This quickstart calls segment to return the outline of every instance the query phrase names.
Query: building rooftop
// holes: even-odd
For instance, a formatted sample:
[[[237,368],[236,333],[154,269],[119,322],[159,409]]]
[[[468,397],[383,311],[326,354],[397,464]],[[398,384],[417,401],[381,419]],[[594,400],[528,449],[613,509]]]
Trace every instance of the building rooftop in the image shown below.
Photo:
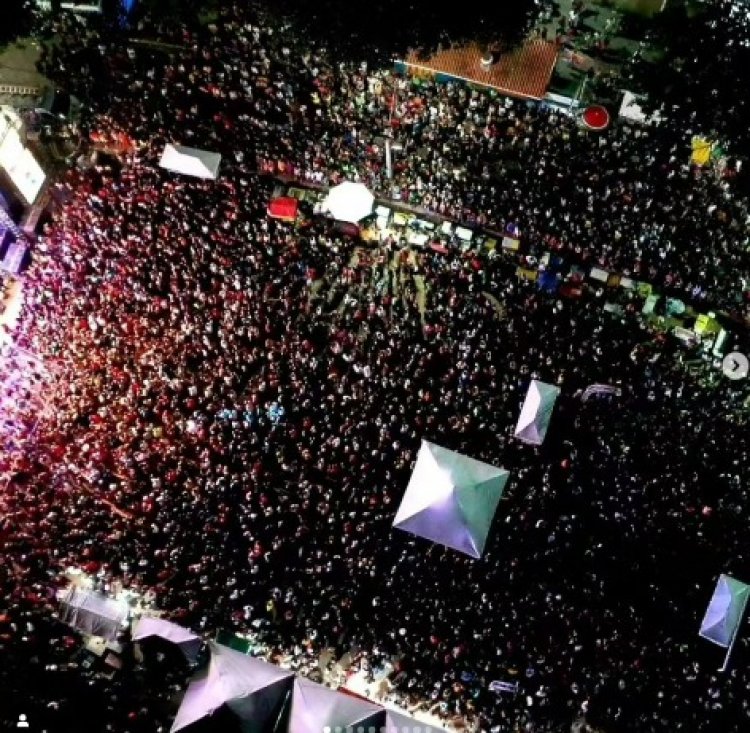
[[[553,43],[539,39],[527,40],[523,45],[513,50],[502,54],[497,62],[486,68],[481,64],[481,60],[486,54],[478,44],[471,44],[439,51],[426,59],[420,58],[414,52],[404,59],[404,64],[411,70],[461,79],[470,83],[493,88],[509,96],[528,99],[542,99],[546,93],[558,55],[557,46]]]

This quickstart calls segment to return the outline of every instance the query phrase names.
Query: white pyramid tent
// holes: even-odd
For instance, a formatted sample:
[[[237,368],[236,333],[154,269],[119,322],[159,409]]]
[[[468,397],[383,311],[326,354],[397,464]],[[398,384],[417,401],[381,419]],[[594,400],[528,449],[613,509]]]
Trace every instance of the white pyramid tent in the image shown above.
[[[445,733],[444,729],[435,727],[431,724],[423,723],[402,713],[391,710],[386,710],[386,718],[384,726],[381,730],[381,733],[411,733],[419,731],[422,733]]]
[[[481,557],[493,518],[509,476],[510,472],[423,440],[411,478],[394,521],[394,527],[457,550],[476,558]]]
[[[178,646],[189,662],[194,662],[200,650],[202,642],[201,638],[190,630],[164,619],[153,617],[143,616],[138,621],[133,630],[132,637],[133,641],[138,641],[155,636],[171,642]]]
[[[318,733],[329,729],[338,733],[356,733],[352,729],[362,726],[366,731],[371,725],[379,731],[383,724],[385,716],[383,708],[375,704],[339,692],[302,678],[296,678],[294,686],[288,733]]]
[[[525,442],[536,445],[541,445],[545,438],[549,425],[556,400],[560,392],[558,387],[536,380],[532,380],[528,390],[514,434],[517,438]]]
[[[245,733],[262,733],[277,720],[287,696],[291,691],[294,678],[293,673],[249,656],[214,642],[209,642],[211,656],[208,671],[190,683],[171,729],[173,733],[210,715],[224,704],[241,718]]]
[[[723,647],[729,647],[740,624],[750,593],[750,586],[722,573],[719,578],[699,631],[701,636]]]
[[[215,180],[218,175],[221,158],[220,154],[194,148],[173,144],[167,144],[160,160],[160,167],[170,171],[196,177]]]
[[[728,650],[720,671],[725,671],[728,666],[730,657],[743,617],[750,595],[750,586],[727,575],[721,574],[719,578],[699,631],[700,636]]]

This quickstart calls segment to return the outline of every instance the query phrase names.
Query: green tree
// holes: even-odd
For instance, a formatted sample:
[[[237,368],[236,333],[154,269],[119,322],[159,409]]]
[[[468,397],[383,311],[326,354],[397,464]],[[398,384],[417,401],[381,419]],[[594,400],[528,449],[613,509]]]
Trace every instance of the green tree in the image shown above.
[[[370,3],[342,0],[262,0],[260,4],[272,12],[280,12],[295,19],[304,33],[335,49],[340,58],[362,59],[387,62],[411,49],[420,49],[425,53],[431,52],[441,43],[475,40],[486,45],[514,43],[523,37],[528,31],[537,11],[533,0],[515,0],[511,2],[489,2],[485,0],[467,0],[454,4],[442,3],[431,0],[380,0]]]
[[[662,108],[672,124],[719,138],[735,154],[750,155],[750,102],[746,93],[750,55],[750,30],[745,13],[730,12],[732,3],[725,0],[715,0],[693,8],[677,3],[669,4],[666,11],[654,19],[651,43],[664,50],[664,56],[656,65],[642,59],[635,62],[631,73],[634,85],[647,96],[651,108]]]
[[[141,14],[147,14],[152,18],[158,20],[181,20],[187,22],[194,21],[200,14],[216,4],[213,0],[141,0],[136,7],[136,13]]]
[[[32,22],[32,15],[29,0],[3,0],[2,5],[3,21],[0,25],[0,45],[5,45],[26,34],[30,31]]]

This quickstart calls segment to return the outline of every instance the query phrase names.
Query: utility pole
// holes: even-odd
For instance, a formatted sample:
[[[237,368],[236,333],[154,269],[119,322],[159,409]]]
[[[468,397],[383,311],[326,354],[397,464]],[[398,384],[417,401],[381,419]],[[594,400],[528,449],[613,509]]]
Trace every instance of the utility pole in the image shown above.
[[[387,177],[390,181],[393,177],[392,158],[390,131],[387,131],[385,139],[385,155],[386,171]]]
[[[571,101],[570,107],[571,109],[577,106],[577,103],[582,100],[583,94],[588,81],[588,77],[585,73],[578,87],[575,94]]]
[[[392,94],[388,121],[384,136],[385,140],[385,152],[386,174],[389,181],[393,178],[392,153],[392,146],[393,127],[392,123],[397,101],[397,81],[394,80],[394,84]]]

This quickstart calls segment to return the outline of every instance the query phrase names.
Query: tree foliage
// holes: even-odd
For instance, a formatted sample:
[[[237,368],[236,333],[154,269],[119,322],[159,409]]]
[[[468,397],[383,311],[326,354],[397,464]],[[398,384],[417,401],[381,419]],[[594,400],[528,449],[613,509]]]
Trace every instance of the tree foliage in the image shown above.
[[[202,10],[212,4],[206,0],[141,0],[135,5],[137,17],[147,14],[154,20],[160,20],[182,21],[188,23],[194,22]],[[119,6],[121,0],[110,0]]]
[[[652,30],[652,43],[665,52],[656,69],[653,64],[642,60],[636,63],[632,73],[634,81],[647,96],[651,108],[663,107],[665,114],[674,124],[718,138],[734,152],[743,155],[750,155],[750,101],[746,92],[750,69],[750,31],[746,13],[731,12],[732,2],[715,0],[702,6],[696,11],[678,3],[668,5],[666,11],[655,18]]]
[[[305,34],[335,49],[338,58],[370,60],[389,63],[394,57],[402,56],[410,49],[421,49],[425,54],[435,50],[439,44],[475,40],[487,45],[517,42],[527,33],[536,13],[534,0],[515,0],[508,2],[481,0],[466,0],[452,4],[436,2],[432,0],[379,0],[369,3],[347,0],[262,0],[261,4],[270,11],[291,17]]]
[[[28,0],[3,0],[1,5],[3,13],[3,21],[0,25],[0,45],[5,45],[12,42],[18,38],[28,34],[32,25],[32,11]]]

